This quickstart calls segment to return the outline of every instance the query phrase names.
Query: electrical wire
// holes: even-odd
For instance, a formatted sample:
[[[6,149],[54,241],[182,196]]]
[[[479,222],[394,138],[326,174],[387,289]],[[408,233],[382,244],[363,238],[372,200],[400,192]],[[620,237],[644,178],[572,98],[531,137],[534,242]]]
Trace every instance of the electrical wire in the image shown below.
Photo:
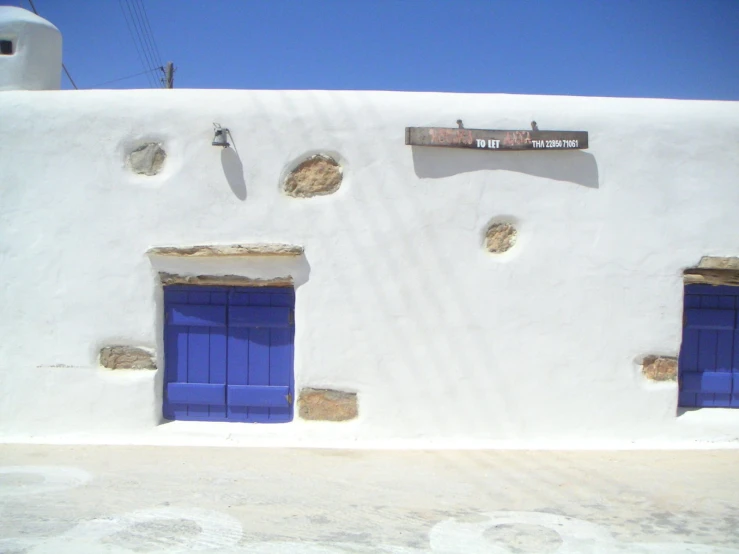
[[[144,24],[137,9],[136,1],[125,0],[130,14],[131,16],[133,25],[141,42],[139,42],[148,64],[148,68],[151,69],[159,65],[155,59],[147,34]]]
[[[144,67],[151,70],[155,65],[149,53],[147,44],[143,36],[141,29],[131,5],[130,0],[124,0],[125,5],[128,12],[129,20],[135,33],[134,40],[142,56]],[[156,81],[151,75],[147,75],[151,86],[156,86]]]
[[[138,10],[136,0],[133,0],[133,11],[128,0],[127,5],[136,36],[131,29],[131,25],[122,5],[123,0],[119,0],[119,4],[138,55],[140,61],[146,70],[139,73],[104,82],[89,88],[93,88],[120,81],[146,74],[150,85],[156,87],[158,81],[152,79],[151,74],[160,71],[164,74],[164,69],[161,56],[153,33],[143,0],[138,0]],[[79,90],[65,64],[61,63],[63,70],[74,89]],[[33,0],[27,0],[33,12],[37,15],[39,14]],[[164,86],[163,79],[159,79],[160,86]],[[139,39],[137,43],[136,37]]]
[[[75,90],[79,90],[76,84],[72,78],[64,63],[62,63],[62,67],[67,77]]]
[[[146,16],[144,6],[142,0],[133,0],[133,6],[138,18],[141,31],[146,43],[151,59],[159,66],[163,66],[161,58],[158,54],[153,34],[151,27]]]
[[[132,78],[146,74],[155,71],[160,71],[164,68],[159,67],[127,76],[111,80],[94,85],[88,88],[96,88],[105,85],[124,80]]]
[[[123,0],[119,0],[119,6],[126,22],[127,27],[135,47],[142,66],[145,70],[150,86],[156,87],[156,82],[151,79],[151,70],[154,69],[153,64],[150,63],[143,49],[143,44],[138,27],[136,27],[130,8],[130,4],[126,4],[131,15],[131,23],[123,6]]]
[[[62,67],[67,77],[75,90],[79,90],[76,84],[72,78],[64,63],[62,61]],[[39,14],[33,2],[33,0],[28,0],[28,2],[31,7],[33,12],[37,15],[39,15]]]
[[[137,43],[122,5],[122,0],[118,0],[120,7],[137,51],[140,61],[146,70],[136,74],[104,82],[89,88],[93,88],[120,81],[146,74],[151,86],[156,86],[156,79],[152,83],[151,73],[159,71],[165,73],[159,50],[154,37],[143,0],[138,0],[138,10],[136,10],[136,0],[133,0],[133,12],[130,4],[126,1],[134,28],[139,39]],[[61,63],[63,70],[74,89],[79,90],[65,64]],[[39,14],[33,0],[27,0],[33,12],[37,15]],[[138,21],[134,17],[134,12],[137,17]],[[143,63],[145,58],[148,63]]]
[[[143,0],[139,0],[141,7],[143,11],[145,21],[154,46],[159,63],[163,66],[161,55],[153,33],[145,6]]]

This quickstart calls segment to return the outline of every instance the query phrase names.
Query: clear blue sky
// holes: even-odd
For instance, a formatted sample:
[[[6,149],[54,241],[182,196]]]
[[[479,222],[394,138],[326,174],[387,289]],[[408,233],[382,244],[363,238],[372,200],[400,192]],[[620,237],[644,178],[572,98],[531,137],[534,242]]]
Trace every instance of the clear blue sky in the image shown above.
[[[176,64],[175,88],[336,89],[447,91],[717,99],[739,100],[739,0],[33,0],[40,14],[55,24],[64,34],[64,62],[80,89],[144,71],[121,10],[144,6],[163,62],[171,60]],[[105,88],[148,88],[150,83],[145,75],[113,83]],[[28,0],[0,0],[4,3],[29,8]],[[63,88],[71,87],[65,77]]]

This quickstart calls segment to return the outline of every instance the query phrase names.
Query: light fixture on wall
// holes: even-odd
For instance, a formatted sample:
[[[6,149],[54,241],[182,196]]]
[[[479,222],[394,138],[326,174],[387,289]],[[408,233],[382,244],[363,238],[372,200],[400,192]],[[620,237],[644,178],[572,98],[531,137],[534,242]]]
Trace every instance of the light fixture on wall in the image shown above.
[[[227,149],[230,145],[227,139],[230,132],[228,128],[222,128],[220,124],[214,123],[214,128],[215,132],[214,137],[212,143],[213,146],[219,146]]]

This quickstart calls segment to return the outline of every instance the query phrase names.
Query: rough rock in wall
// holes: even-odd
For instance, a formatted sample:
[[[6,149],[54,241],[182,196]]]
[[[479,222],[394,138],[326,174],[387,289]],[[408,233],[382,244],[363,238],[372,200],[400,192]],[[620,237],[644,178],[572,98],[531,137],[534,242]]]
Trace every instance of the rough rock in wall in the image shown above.
[[[485,249],[492,253],[502,253],[511,249],[515,244],[517,236],[517,230],[511,223],[494,223],[487,230],[485,238]]]
[[[277,256],[299,256],[303,254],[304,250],[302,246],[276,243],[256,243],[250,244],[208,245],[182,246],[170,246],[154,247],[147,250],[147,254],[159,256],[204,257],[233,257],[252,256],[256,257]]]
[[[702,257],[698,266],[699,268],[714,269],[718,269],[739,270],[739,257],[729,257],[707,256]]]
[[[152,370],[156,369],[156,362],[153,354],[148,350],[142,348],[129,346],[106,346],[101,349],[100,354],[100,365],[109,369],[145,369]]]
[[[287,177],[284,184],[284,190],[287,195],[295,197],[308,197],[332,194],[338,190],[342,181],[342,168],[333,158],[323,155],[316,155],[304,161],[295,168]]]
[[[739,257],[728,257],[704,256],[700,261],[697,267],[687,268],[684,272],[684,280],[685,284],[701,284],[718,285],[739,286]]]
[[[651,355],[645,357],[642,364],[642,374],[648,379],[652,381],[676,381],[677,377],[678,363],[676,358]]]
[[[166,158],[166,153],[159,143],[146,143],[141,145],[131,152],[128,157],[128,162],[130,169],[136,173],[151,176],[155,175],[160,172]]]
[[[196,275],[198,276],[172,274],[160,271],[159,276],[161,282],[163,286],[181,284],[208,286],[231,286],[264,287],[293,287],[294,283],[292,277],[288,276],[269,279],[257,279],[234,275]]]
[[[357,399],[357,394],[348,392],[332,390],[306,388],[301,390],[299,398],[299,416],[305,420],[338,421],[344,421],[356,418],[358,414]]]

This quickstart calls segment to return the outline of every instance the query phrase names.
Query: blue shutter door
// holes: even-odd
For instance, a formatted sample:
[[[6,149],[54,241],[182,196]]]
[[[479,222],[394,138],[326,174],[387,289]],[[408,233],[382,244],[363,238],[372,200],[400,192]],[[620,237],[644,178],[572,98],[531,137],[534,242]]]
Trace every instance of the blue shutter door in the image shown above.
[[[233,340],[233,359],[229,349],[229,374],[227,395],[229,413],[246,421],[263,423],[292,421],[294,325],[292,321],[292,311],[294,304],[294,293],[291,289],[265,288],[244,290],[233,289],[229,302],[229,333]]]
[[[686,407],[739,407],[739,327],[737,323],[739,306],[739,288],[726,286],[688,285],[685,289],[683,340],[679,360],[679,405]]]
[[[228,374],[227,381],[230,386],[248,386],[248,372],[251,344],[251,330],[245,326],[229,327],[228,344]],[[249,406],[240,404],[229,403],[227,407],[228,419],[232,421],[248,421],[249,413]],[[249,304],[249,289],[236,289],[229,292],[229,307]]]
[[[235,421],[264,423],[290,422],[293,416],[294,290],[282,288],[264,288],[174,286],[165,288],[165,373],[164,414],[166,418],[207,421]]]
[[[288,321],[289,325],[270,328],[270,385],[287,387],[290,401],[279,405],[271,405],[269,413],[269,421],[275,423],[292,421],[293,413],[294,384],[293,379],[294,340],[294,330],[293,313],[291,310],[288,314]],[[294,294],[291,290],[289,293],[277,292],[272,293],[270,299],[271,306],[275,307],[292,309],[294,305]]]
[[[226,360],[224,352],[227,316],[226,295],[223,291],[197,288],[184,289],[166,287],[165,292],[165,380],[163,414],[169,419],[215,421],[223,419],[226,402],[226,385],[225,378]]]

